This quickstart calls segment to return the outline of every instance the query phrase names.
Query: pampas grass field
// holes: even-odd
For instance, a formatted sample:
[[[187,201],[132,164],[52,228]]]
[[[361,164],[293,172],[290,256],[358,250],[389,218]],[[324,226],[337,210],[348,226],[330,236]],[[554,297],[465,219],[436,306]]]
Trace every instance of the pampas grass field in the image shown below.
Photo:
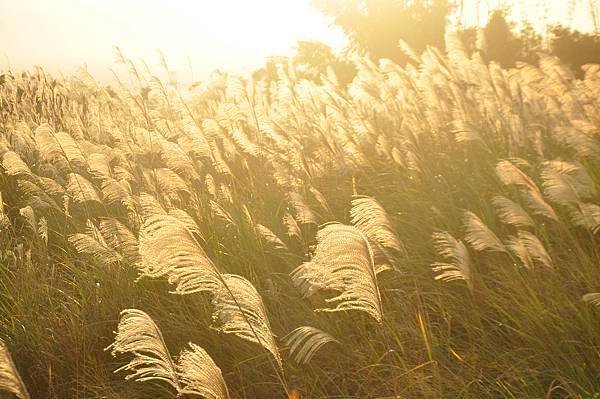
[[[299,78],[292,65],[279,65],[277,81],[267,83],[220,72],[191,89],[157,77],[119,52],[119,61],[130,69],[127,82],[104,87],[84,70],[70,77],[51,76],[40,68],[24,73],[4,73],[0,85],[0,390],[20,398],[210,398],[599,398],[600,392],[600,65],[587,65],[582,81],[551,56],[542,56],[539,68],[523,64],[509,71],[466,54],[457,40],[448,39],[446,55],[431,47],[405,67],[355,55],[356,78],[347,86],[338,83],[332,70],[317,83]]]

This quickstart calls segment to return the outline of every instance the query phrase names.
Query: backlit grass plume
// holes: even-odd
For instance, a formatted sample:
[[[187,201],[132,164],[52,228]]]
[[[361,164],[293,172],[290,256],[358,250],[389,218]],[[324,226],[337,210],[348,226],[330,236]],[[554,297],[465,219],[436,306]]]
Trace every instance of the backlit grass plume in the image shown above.
[[[177,370],[182,387],[179,393],[182,395],[198,395],[207,399],[229,399],[229,392],[226,384],[220,369],[204,349],[197,345],[190,343],[190,348],[181,351],[177,365]]]
[[[593,305],[597,307],[600,307],[600,292],[597,292],[593,293],[588,293],[582,296],[582,300]]]
[[[126,354],[133,355],[132,359],[125,365],[117,369],[115,373],[123,371],[130,372],[125,378],[141,382],[154,380],[165,382],[174,389],[178,397],[182,395],[195,395],[208,399],[229,399],[229,394],[224,380],[221,371],[204,349],[197,345],[190,343],[189,349],[185,349],[181,352],[177,363],[173,360],[166,345],[160,330],[150,316],[141,310],[133,309],[122,310],[114,342],[106,349],[111,349],[112,355]]]
[[[261,297],[252,284],[241,276],[220,273],[194,237],[186,224],[179,219],[170,215],[155,211],[156,213],[147,217],[142,227],[139,240],[141,276],[154,277],[166,277],[170,283],[176,285],[175,294],[189,294],[197,292],[209,292],[212,296],[212,302],[215,307],[214,318],[219,321],[218,329],[226,333],[231,333],[243,339],[257,343],[267,349],[273,356],[281,369],[281,360]],[[192,219],[186,219],[187,223],[192,223]]]
[[[74,247],[78,253],[85,254],[97,260],[107,266],[120,262],[122,259],[121,255],[107,245],[101,237],[95,236],[89,233],[76,233],[78,234],[69,235],[68,240]]]
[[[463,227],[466,234],[465,239],[475,250],[480,251],[486,250],[498,252],[507,252],[500,240],[483,222],[480,218],[470,211],[465,211],[463,215]]]
[[[3,154],[1,164],[5,171],[7,175],[12,176],[22,176],[29,177],[33,176],[33,175],[29,167],[21,158],[18,154],[12,151],[8,151]]]
[[[220,368],[215,364],[213,360],[203,348],[190,342],[189,349],[185,349],[180,353],[177,365],[177,370],[182,387],[180,391],[180,395],[198,395],[207,399],[228,399],[230,398],[227,386],[223,378]]]
[[[355,227],[336,223],[323,226],[317,234],[317,246],[314,254],[310,262],[306,262],[294,269],[291,274],[294,283],[307,298],[319,291],[333,291],[337,294],[326,299],[327,302],[336,305],[332,308],[322,308],[316,310],[329,312],[351,310],[364,311],[380,323],[382,319],[382,312],[381,299],[377,281],[372,250],[365,235]]]
[[[75,202],[82,203],[89,201],[102,202],[93,184],[87,179],[79,174],[75,173],[70,173],[68,176],[68,180],[66,188],[67,193],[72,197]]]
[[[431,265],[433,271],[437,273],[435,279],[446,281],[463,280],[466,282],[469,289],[473,290],[473,278],[469,253],[467,248],[462,241],[456,240],[452,235],[447,232],[435,232],[433,235],[434,246],[438,254],[447,260],[447,262],[436,262]]]
[[[229,274],[222,274],[223,283],[213,293],[213,298],[212,302],[215,307],[213,318],[218,321],[219,325],[218,329],[224,333],[233,334],[245,340],[259,344],[269,351],[273,356],[280,368],[282,367],[281,357],[274,337],[262,299],[254,286],[247,280],[241,276]]]
[[[339,341],[329,334],[317,328],[309,326],[301,326],[290,332],[286,337],[286,344],[289,348],[290,355],[294,357],[294,361],[299,364],[305,364],[309,362],[320,348],[328,343],[339,343]]]
[[[139,246],[140,258],[139,265],[141,276],[155,278],[166,277],[170,283],[176,286],[174,292],[178,294],[190,294],[196,292],[207,291],[211,292],[221,287],[219,275],[215,265],[206,254],[185,224],[178,219],[167,214],[157,213],[146,218],[141,229],[139,239]]]
[[[534,222],[526,211],[517,203],[503,196],[497,196],[492,199],[492,202],[496,210],[497,215],[502,222],[506,224],[518,227],[530,227],[534,226]]]
[[[508,238],[507,246],[521,261],[526,268],[533,269],[536,263],[551,269],[553,268],[553,262],[542,242],[532,233],[525,231],[519,231],[517,236],[512,236]]]
[[[13,361],[10,353],[6,345],[2,339],[0,339],[0,390],[11,392],[19,399],[28,399],[30,398],[29,394]]]
[[[166,382],[178,392],[182,389],[177,374],[176,367],[167,348],[160,330],[150,316],[141,310],[133,309],[122,310],[114,341],[107,349],[111,350],[112,355],[127,354],[133,355],[133,359],[123,366],[114,371],[117,372],[125,371],[130,373],[125,377],[139,382],[154,380]]]
[[[592,198],[597,195],[597,190],[593,181],[585,169],[582,165],[563,161],[548,161],[543,163],[542,175],[544,192],[551,201],[565,206],[576,205],[582,200]]]
[[[506,185],[513,185],[518,187],[522,192],[529,207],[534,214],[542,216],[558,222],[558,217],[551,205],[546,202],[537,184],[525,173],[520,169],[512,162],[508,160],[500,160],[496,166],[496,173],[499,179]]]
[[[350,213],[352,224],[357,228],[371,240],[385,248],[392,249],[398,251],[404,251],[404,248],[385,210],[375,198],[364,196],[357,196],[352,199],[352,206]]]
[[[78,144],[72,136],[65,132],[55,132],[51,125],[45,123],[39,126],[35,131],[35,141],[38,149],[48,161],[60,161],[75,165],[84,165],[86,162],[84,157]]]

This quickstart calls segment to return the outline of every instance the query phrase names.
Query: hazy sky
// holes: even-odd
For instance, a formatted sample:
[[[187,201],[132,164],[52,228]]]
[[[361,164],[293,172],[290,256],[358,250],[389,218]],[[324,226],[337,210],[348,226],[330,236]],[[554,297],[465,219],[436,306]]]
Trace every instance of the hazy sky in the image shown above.
[[[135,60],[144,59],[152,66],[157,64],[156,48],[163,51],[171,67],[179,72],[180,79],[190,77],[190,67],[197,79],[216,68],[250,70],[262,65],[266,56],[275,54],[290,55],[297,40],[305,38],[321,40],[337,48],[343,47],[345,40],[341,31],[329,27],[329,21],[317,11],[311,8],[309,0],[0,0],[0,70],[6,68],[7,62],[15,69],[28,68],[37,63],[52,72],[72,73],[76,67],[86,63],[94,76],[104,79],[109,76],[108,67],[113,65],[112,44],[120,46],[127,57]],[[550,20],[564,19],[568,12],[569,0],[464,0],[466,13],[462,16],[474,22],[476,2],[480,4],[480,22],[485,22],[488,10],[486,4],[492,8],[501,3],[513,4],[513,17],[527,16],[540,22],[545,14]],[[589,29],[590,23],[588,1],[579,1],[573,12],[574,25]]]
[[[345,39],[340,31],[330,28],[328,20],[310,6],[308,0],[70,0],[0,0],[0,69],[4,69],[8,61],[13,68],[26,68],[36,63],[49,70],[70,72],[85,62],[92,73],[101,78],[108,76],[108,68],[113,62],[112,44],[120,46],[126,56],[135,60],[142,58],[152,65],[157,61],[156,49],[162,50],[172,68],[188,74],[190,62],[195,75],[199,78],[215,68],[232,69],[246,69],[259,67],[267,56],[275,54],[290,54],[296,42],[304,38],[317,39],[338,48],[343,46]]]

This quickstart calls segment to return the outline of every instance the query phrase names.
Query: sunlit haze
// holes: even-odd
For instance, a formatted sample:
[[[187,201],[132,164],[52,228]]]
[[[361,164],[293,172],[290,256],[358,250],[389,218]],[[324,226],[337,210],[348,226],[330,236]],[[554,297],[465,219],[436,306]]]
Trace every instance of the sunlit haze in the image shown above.
[[[112,45],[118,45],[126,55],[134,60],[142,58],[152,65],[157,60],[156,49],[163,51],[172,68],[188,76],[192,70],[197,78],[216,68],[229,69],[246,69],[259,67],[269,55],[286,55],[292,53],[297,41],[303,39],[317,39],[330,45],[335,49],[342,47],[345,41],[341,31],[329,27],[329,21],[310,5],[308,0],[255,0],[251,1],[229,0],[212,1],[110,0],[2,0],[0,6],[0,68],[5,69],[7,62],[13,68],[27,68],[35,64],[44,66],[47,70],[68,73],[85,62],[93,74],[102,79],[110,75],[107,67],[113,63]]]
[[[0,6],[0,70],[9,66],[14,69],[29,68],[34,65],[43,65],[46,70],[68,74],[85,63],[92,74],[102,80],[107,80],[113,60],[112,45],[118,45],[126,56],[134,60],[144,59],[151,67],[157,63],[156,49],[163,51],[172,69],[176,71],[180,80],[199,79],[215,68],[247,71],[262,66],[267,55],[291,55],[298,40],[313,39],[327,43],[338,51],[347,42],[339,28],[331,27],[330,21],[311,6],[309,0],[222,0],[218,1],[150,0],[2,0]],[[567,0],[553,1],[551,6],[539,6],[550,2],[515,1],[511,2],[467,0],[463,2],[463,12],[458,18],[468,24],[485,23],[488,12],[502,4],[512,4],[512,19],[526,17],[533,22],[560,21],[587,31],[591,25],[589,10],[579,2],[577,7],[570,11]]]
[[[0,0],[0,399],[166,398],[255,399],[371,398],[540,399],[600,399],[600,0]]]

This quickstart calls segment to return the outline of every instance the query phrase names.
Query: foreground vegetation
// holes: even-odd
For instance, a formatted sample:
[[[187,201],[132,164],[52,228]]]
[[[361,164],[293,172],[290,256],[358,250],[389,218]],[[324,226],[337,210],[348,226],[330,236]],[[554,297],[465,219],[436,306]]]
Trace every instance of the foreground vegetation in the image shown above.
[[[297,78],[292,67],[279,65],[278,81],[268,84],[221,74],[189,90],[160,81],[119,54],[120,61],[129,67],[131,84],[104,88],[83,70],[77,78],[52,78],[39,69],[29,75],[4,74],[0,91],[1,177],[0,337],[7,343],[0,359],[0,385],[24,397],[45,398],[156,398],[160,397],[255,398],[284,397],[295,390],[307,398],[593,398],[600,390],[599,292],[600,288],[600,67],[588,65],[584,81],[576,79],[552,57],[542,57],[540,65],[507,70],[466,55],[456,40],[449,40],[447,57],[430,48],[405,69],[384,60],[378,64],[356,57],[357,76],[346,89],[330,73],[318,84]]]

